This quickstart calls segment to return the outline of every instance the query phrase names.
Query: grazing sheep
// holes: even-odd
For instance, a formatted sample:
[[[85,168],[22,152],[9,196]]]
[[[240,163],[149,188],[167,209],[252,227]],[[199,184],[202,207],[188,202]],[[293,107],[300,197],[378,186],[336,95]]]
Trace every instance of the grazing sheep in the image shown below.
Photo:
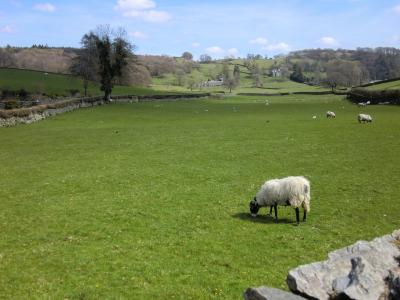
[[[327,111],[326,113],[326,117],[329,118],[335,118],[336,117],[335,113],[331,111]]]
[[[314,115],[312,118],[315,119],[318,117]]]
[[[357,106],[362,107],[367,106],[367,103],[361,102],[357,104],[359,105]]]
[[[265,182],[257,193],[253,200],[249,204],[251,214],[254,218],[261,207],[270,206],[270,214],[273,206],[274,210],[276,223],[278,221],[277,210],[277,206],[291,206],[295,209],[297,226],[299,223],[299,207],[303,207],[304,212],[303,221],[306,221],[306,213],[310,211],[310,184],[308,180],[301,176],[292,176],[280,179],[273,179]]]
[[[364,122],[362,123],[367,122],[372,122],[372,117],[370,115],[366,114],[360,114],[359,113],[358,118],[359,123]]]

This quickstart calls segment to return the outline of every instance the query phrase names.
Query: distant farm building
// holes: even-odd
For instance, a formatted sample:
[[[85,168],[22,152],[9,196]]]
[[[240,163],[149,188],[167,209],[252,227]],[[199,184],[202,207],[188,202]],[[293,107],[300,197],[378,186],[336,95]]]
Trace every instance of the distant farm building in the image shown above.
[[[200,87],[212,87],[221,86],[225,83],[224,82],[223,78],[219,78],[219,80],[208,80],[199,84]]]
[[[270,76],[275,77],[281,77],[282,75],[281,69],[279,68],[274,68],[270,70]]]

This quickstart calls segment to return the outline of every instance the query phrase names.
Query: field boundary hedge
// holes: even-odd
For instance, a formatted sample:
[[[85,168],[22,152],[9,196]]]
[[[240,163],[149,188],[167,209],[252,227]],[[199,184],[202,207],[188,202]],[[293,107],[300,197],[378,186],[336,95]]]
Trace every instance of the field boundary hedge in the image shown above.
[[[345,95],[348,93],[346,92],[342,92],[322,91],[309,91],[311,92],[304,91],[305,92],[301,91],[297,92],[291,92],[271,93],[238,93],[238,95],[245,96],[275,96],[294,95],[326,95],[330,94]]]
[[[0,109],[0,127],[8,127],[23,123],[27,123],[27,124],[41,120],[48,117],[81,108],[95,106],[115,102],[139,102],[162,101],[171,101],[180,100],[197,99],[210,96],[210,93],[198,93],[196,94],[175,94],[153,95],[119,95],[113,96],[111,102],[105,102],[103,96],[75,98],[59,101],[53,103],[38,105],[27,108],[22,108],[6,110]]]

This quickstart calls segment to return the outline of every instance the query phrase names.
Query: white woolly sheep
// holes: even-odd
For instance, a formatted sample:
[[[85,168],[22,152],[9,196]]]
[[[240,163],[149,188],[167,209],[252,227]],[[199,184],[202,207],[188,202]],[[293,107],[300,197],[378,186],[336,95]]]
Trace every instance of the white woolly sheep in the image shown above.
[[[326,117],[329,118],[335,118],[336,116],[336,114],[335,113],[331,111],[327,111],[326,113]]]
[[[305,178],[301,176],[292,176],[280,179],[274,179],[266,181],[261,187],[254,198],[249,205],[251,214],[254,218],[261,207],[271,206],[270,214],[273,206],[274,210],[276,223],[278,221],[277,210],[277,206],[291,206],[295,209],[297,226],[299,223],[299,207],[303,207],[304,212],[303,221],[306,221],[306,215],[310,210],[310,182]]]
[[[358,104],[359,107],[367,106],[367,103],[361,102],[359,103]]]
[[[367,122],[372,122],[372,117],[370,115],[366,114],[360,114],[359,113],[358,118],[359,123],[364,122],[362,123]]]

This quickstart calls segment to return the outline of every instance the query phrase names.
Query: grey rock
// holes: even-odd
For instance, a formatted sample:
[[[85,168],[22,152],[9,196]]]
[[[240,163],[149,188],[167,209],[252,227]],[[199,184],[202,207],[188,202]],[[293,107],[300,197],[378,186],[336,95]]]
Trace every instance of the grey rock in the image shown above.
[[[260,287],[256,288],[249,288],[245,291],[244,295],[244,299],[247,300],[306,300],[303,297],[289,293],[288,292],[273,288],[265,287]]]
[[[287,282],[290,290],[308,297],[323,300],[339,298],[344,298],[368,300],[374,300],[378,299],[387,293],[387,281],[385,281],[389,276],[391,270],[398,267],[400,263],[395,259],[400,256],[400,248],[394,244],[400,240],[400,230],[396,230],[390,235],[386,235],[368,242],[364,241],[360,241],[350,246],[329,253],[328,260],[298,267],[290,271],[287,278]],[[396,285],[395,277],[391,282]]]
[[[400,299],[400,266],[396,268],[391,270],[390,269],[388,277],[386,278],[388,299],[391,300],[396,300]]]

